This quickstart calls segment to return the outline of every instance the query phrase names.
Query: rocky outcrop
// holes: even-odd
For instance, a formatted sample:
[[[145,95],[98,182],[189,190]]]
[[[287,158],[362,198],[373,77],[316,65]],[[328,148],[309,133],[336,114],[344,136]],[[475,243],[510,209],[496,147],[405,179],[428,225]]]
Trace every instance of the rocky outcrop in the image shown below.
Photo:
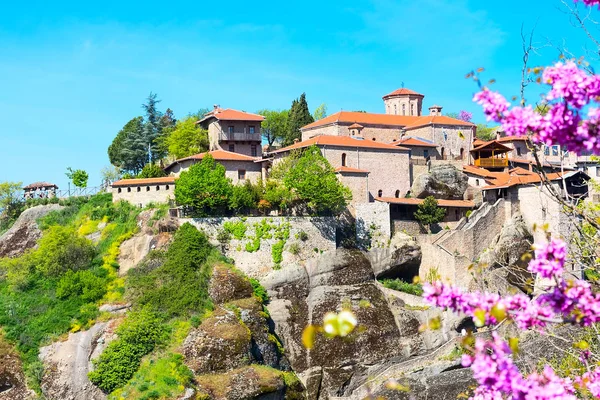
[[[419,268],[422,256],[420,246],[412,237],[401,232],[396,232],[392,238],[388,246],[372,248],[367,254],[369,260],[376,278],[403,278],[412,281],[412,278],[419,275]]]
[[[30,208],[24,211],[10,229],[0,236],[0,257],[16,257],[22,254],[27,250],[35,247],[42,233],[37,224],[36,220],[46,215],[52,211],[60,210],[63,207],[54,203],[49,205],[41,205]]]
[[[450,164],[433,165],[428,173],[422,174],[417,176],[414,181],[411,190],[412,197],[423,198],[432,196],[438,199],[453,199],[462,200],[465,192],[468,187],[468,179],[466,175]]]
[[[516,214],[505,223],[500,232],[493,240],[490,246],[479,258],[479,264],[483,272],[472,286],[473,289],[483,289],[494,292],[507,293],[516,287],[523,291],[527,292],[531,291],[532,275],[527,269],[528,259],[523,256],[531,253],[531,246],[533,242],[533,237],[526,224],[521,214]]]
[[[44,373],[41,383],[41,387],[45,397],[50,400],[101,400],[106,399],[106,395],[89,381],[87,374],[93,369],[92,360],[100,355],[109,342],[116,337],[114,332],[119,320],[113,320],[109,322],[100,322],[95,324],[88,330],[69,334],[67,341],[59,341],[40,349],[40,358],[44,364]]]
[[[6,342],[2,336],[0,336],[0,400],[32,400],[36,397],[34,392],[27,388],[25,377],[23,373],[21,361],[17,353],[10,344]]]

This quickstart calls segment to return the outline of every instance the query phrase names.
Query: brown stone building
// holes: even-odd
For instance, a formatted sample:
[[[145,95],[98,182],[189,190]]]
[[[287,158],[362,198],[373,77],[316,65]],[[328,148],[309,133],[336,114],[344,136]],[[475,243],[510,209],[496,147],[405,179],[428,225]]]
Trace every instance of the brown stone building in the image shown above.
[[[417,137],[435,144],[437,151],[435,158],[447,160],[462,160],[469,164],[469,154],[475,134],[475,125],[471,123],[441,115],[442,107],[435,105],[429,108],[429,115],[422,116],[422,105],[424,96],[409,89],[402,88],[383,97],[385,105],[385,114],[343,111],[334,114],[303,127],[301,131],[303,141],[321,135],[354,137],[361,139],[386,143],[397,142],[407,137]]]
[[[260,115],[229,109],[221,109],[219,106],[215,105],[213,110],[196,123],[208,130],[209,144],[209,150],[225,150],[234,153],[238,153],[253,157],[260,157],[262,154],[261,139],[261,123],[265,118]]]
[[[351,189],[353,197],[352,204],[372,202],[377,197],[404,197],[410,189],[409,166],[410,150],[405,147],[373,141],[357,139],[347,136],[333,136],[321,135],[272,152],[268,155],[273,157],[274,164],[289,155],[291,151],[315,145],[320,149],[322,154],[336,170],[342,183]]]
[[[175,177],[170,176],[166,177],[141,179],[124,179],[113,182],[110,189],[113,195],[113,202],[124,200],[140,207],[144,207],[150,203],[164,203],[174,199]]]

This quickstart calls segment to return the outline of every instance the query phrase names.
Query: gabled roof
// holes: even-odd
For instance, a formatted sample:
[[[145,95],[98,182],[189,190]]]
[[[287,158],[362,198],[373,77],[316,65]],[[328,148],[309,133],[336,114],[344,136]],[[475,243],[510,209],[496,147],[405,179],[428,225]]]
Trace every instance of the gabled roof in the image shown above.
[[[215,118],[219,120],[230,121],[254,121],[259,122],[263,121],[265,117],[261,115],[250,113],[245,112],[232,109],[225,109],[217,108],[210,112],[205,115],[201,120],[197,121],[197,123],[200,123],[211,118]]]
[[[411,205],[418,205],[423,203],[424,199],[414,198],[403,198],[381,197],[376,197],[375,200],[392,204]],[[438,206],[445,207],[452,207],[471,208],[475,208],[475,202],[468,200],[451,200],[437,199]]]
[[[433,143],[425,139],[418,138],[412,137],[407,137],[391,143],[393,145],[401,145],[407,147],[430,147],[435,148],[438,146]]]
[[[488,151],[492,151],[492,150],[496,151],[509,152],[513,150],[511,148],[504,145],[495,140],[493,140],[484,143],[474,148],[470,151],[471,153],[485,150]]]
[[[281,149],[270,152],[270,154],[275,154],[292,150],[309,147],[313,145],[321,146],[342,147],[350,147],[370,149],[378,149],[392,151],[408,151],[408,148],[393,145],[375,141],[358,139],[344,136],[319,135],[304,141],[299,142]]]
[[[196,154],[191,156],[176,160],[163,169],[167,172],[174,165],[184,161],[191,160],[202,160],[206,154],[210,154],[216,161],[241,161],[254,162],[260,158],[256,157],[253,157],[237,153],[227,151],[223,150],[213,150],[213,151]]]
[[[113,187],[122,186],[134,186],[145,185],[168,184],[173,184],[176,178],[172,176],[165,177],[154,178],[136,179],[124,179],[113,182],[112,185]]]
[[[337,173],[351,173],[368,174],[369,172],[370,171],[360,169],[352,168],[346,166],[342,166],[335,169],[336,174]]]
[[[499,174],[498,172],[492,172],[484,168],[477,167],[472,165],[463,165],[463,172],[466,173],[478,176],[485,178],[492,178]]]
[[[58,186],[52,183],[46,182],[35,182],[23,187],[23,190],[39,189],[46,188],[58,188]]]
[[[527,136],[518,136],[512,135],[514,136],[507,136],[496,139],[497,141],[502,143],[506,142],[523,141],[525,142],[530,140],[529,139]]]
[[[355,123],[351,125],[350,124],[349,129],[360,129],[364,128],[363,126],[357,123]]]
[[[372,125],[390,126],[411,129],[432,124],[470,127],[475,126],[474,124],[445,116],[412,116],[389,114],[368,113],[348,111],[340,111],[305,126],[301,128],[302,131],[328,125],[336,124],[343,125],[356,123],[363,126]]]
[[[539,174],[527,175],[522,175],[505,173],[501,173],[496,177],[490,185],[482,188],[484,190],[498,189],[502,188],[506,188],[518,185],[525,185],[529,184],[540,183],[542,179]],[[551,181],[560,179],[562,175],[561,173],[546,173],[546,178]]]
[[[395,96],[404,95],[410,95],[423,97],[425,96],[421,94],[409,89],[405,88],[400,88],[382,97],[384,99]]]
[[[525,169],[521,167],[516,167],[508,171],[510,174],[523,175],[537,175],[535,172]]]

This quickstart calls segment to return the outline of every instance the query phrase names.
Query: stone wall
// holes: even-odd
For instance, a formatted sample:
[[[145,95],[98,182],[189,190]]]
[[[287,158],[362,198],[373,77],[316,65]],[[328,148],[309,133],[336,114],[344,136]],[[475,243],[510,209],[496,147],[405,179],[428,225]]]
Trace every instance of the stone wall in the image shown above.
[[[389,204],[381,202],[356,204],[356,229],[357,241],[363,244],[367,243],[373,246],[378,243],[382,244],[386,244],[391,237],[391,228]]]
[[[212,243],[220,248],[224,255],[234,260],[235,266],[248,275],[254,277],[264,276],[279,267],[283,268],[291,264],[302,264],[307,260],[317,257],[322,252],[336,249],[336,219],[332,217],[253,217],[243,218],[237,217],[225,218],[216,218],[180,219],[180,223],[188,222],[205,232],[209,237]],[[246,228],[244,238],[238,240],[233,237],[228,241],[218,242],[218,234],[224,230],[223,225],[228,222],[237,223],[243,223]],[[262,224],[269,225],[263,238],[259,240],[260,246],[256,251],[247,251],[246,245],[253,246],[256,233],[256,228]],[[282,254],[283,258],[280,267],[273,262],[273,246],[281,240],[285,241]],[[281,235],[288,231],[289,239],[281,239]],[[294,255],[296,246],[299,252]],[[306,233],[304,241],[302,232]]]
[[[111,187],[110,190],[113,195],[113,202],[124,200],[140,207],[144,207],[150,203],[164,203],[175,198],[174,193],[175,184],[161,184],[159,185],[137,185],[127,186]]]
[[[240,182],[239,176],[241,169],[245,171],[246,179],[254,183],[262,176],[262,164],[251,161],[229,161],[223,160],[217,162],[223,165],[226,170],[226,177],[230,178],[235,185]],[[190,168],[194,164],[200,162],[200,160],[191,159],[189,160],[182,161],[172,166],[169,170],[172,175],[179,176],[184,171]]]
[[[262,156],[261,136],[260,131],[261,125],[261,121],[221,121],[214,119],[208,126],[209,146],[211,151],[219,149],[229,151],[229,144],[234,144],[234,152],[251,156]],[[253,155],[251,152],[251,145],[255,145],[257,154]],[[228,133],[229,126],[233,126],[233,135]],[[250,127],[254,127],[254,134],[249,134]],[[227,140],[223,138],[229,138],[232,140]]]
[[[449,126],[436,125],[432,126],[426,126],[408,130],[407,135],[421,137],[431,141],[437,145],[439,153],[448,159],[451,160],[462,155],[462,164],[469,164],[471,160],[469,152],[472,147],[473,133],[474,127],[464,126],[465,127],[455,126]],[[461,138],[461,133],[463,137]]]

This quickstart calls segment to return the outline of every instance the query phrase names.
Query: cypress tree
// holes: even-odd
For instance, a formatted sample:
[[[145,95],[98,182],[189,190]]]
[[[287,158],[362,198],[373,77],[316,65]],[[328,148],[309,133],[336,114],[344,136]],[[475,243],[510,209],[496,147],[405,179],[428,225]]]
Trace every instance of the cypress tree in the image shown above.
[[[306,98],[306,94],[302,93],[299,99],[293,100],[290,110],[289,121],[289,130],[283,144],[285,146],[292,144],[295,139],[301,140],[301,135],[300,128],[315,121],[309,110]]]

